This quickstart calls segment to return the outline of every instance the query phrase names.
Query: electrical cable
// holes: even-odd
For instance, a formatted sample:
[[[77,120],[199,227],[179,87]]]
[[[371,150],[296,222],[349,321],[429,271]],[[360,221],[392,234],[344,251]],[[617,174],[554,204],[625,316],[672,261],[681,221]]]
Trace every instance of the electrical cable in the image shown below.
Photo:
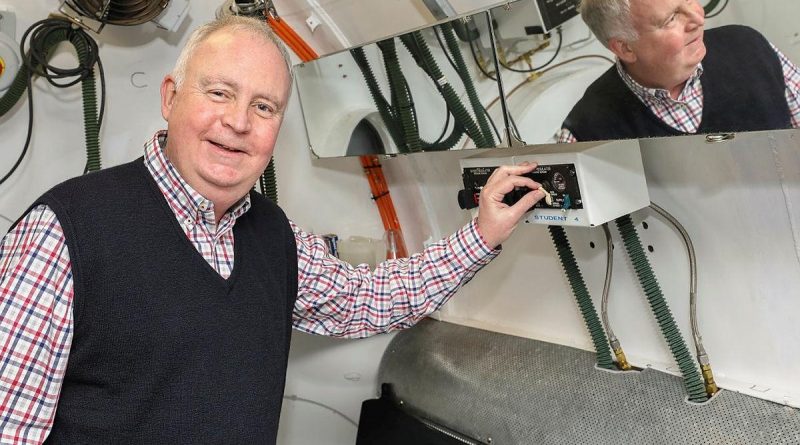
[[[0,117],[8,112],[27,89],[28,103],[28,125],[25,143],[22,152],[13,166],[0,180],[0,186],[16,171],[28,151],[32,137],[33,117],[32,82],[34,74],[44,78],[56,88],[67,88],[80,82],[82,86],[84,118],[84,128],[87,152],[87,163],[84,171],[100,169],[99,132],[104,113],[105,91],[105,80],[97,43],[81,28],[75,27],[69,20],[56,18],[38,21],[25,31],[20,42],[20,52],[23,63],[14,80],[12,86],[0,100]],[[79,64],[74,68],[60,68],[49,64],[48,60],[52,55],[54,47],[62,41],[69,41],[77,51]],[[94,77],[94,68],[97,64],[101,82],[100,110],[98,114]]]
[[[590,58],[599,58],[607,61],[613,64],[615,61],[603,55],[598,55],[591,54],[587,55],[581,55],[558,63],[538,73],[533,73],[533,77],[528,77],[511,89],[506,95],[506,99],[508,99],[518,90],[523,86],[528,83],[539,78],[542,75],[552,70],[576,61],[578,60]],[[490,108],[496,104],[499,100],[499,96],[491,101],[486,107]]]
[[[483,112],[484,112],[492,127],[495,134],[498,138],[498,140],[502,141],[502,136],[499,131],[494,121],[491,117],[488,112],[487,107],[483,106]],[[515,122],[513,126],[516,126]],[[512,121],[513,123],[513,119],[512,117]]]
[[[435,36],[441,49],[452,68],[456,71],[459,71],[455,63],[446,48],[441,38],[439,29],[436,25],[433,28]]]
[[[667,211],[651,201],[650,207],[676,228],[680,234],[686,248],[689,260],[690,276],[690,289],[689,293],[690,301],[690,319],[691,329],[699,363],[706,383],[707,394],[712,395],[718,391],[718,389],[714,381],[707,352],[704,348],[697,318],[697,273],[696,256],[693,244],[688,233],[681,223],[672,215]]]
[[[472,56],[474,61],[476,65],[484,76],[496,82],[497,80],[496,78],[486,71],[479,59],[475,45],[473,40],[470,40],[469,44],[470,46]]]
[[[304,398],[293,394],[291,395],[284,395],[284,399],[288,400],[295,401],[303,402],[318,406],[328,410],[338,415],[356,427],[358,427],[358,423],[354,420],[341,411],[334,408],[326,404],[310,399]]]

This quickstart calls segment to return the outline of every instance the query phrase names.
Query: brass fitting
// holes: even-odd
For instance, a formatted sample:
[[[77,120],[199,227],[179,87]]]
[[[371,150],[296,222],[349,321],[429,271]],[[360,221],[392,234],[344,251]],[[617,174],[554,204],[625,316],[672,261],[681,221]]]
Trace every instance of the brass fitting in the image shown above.
[[[713,373],[710,364],[701,365],[701,369],[705,384],[706,391],[709,396],[711,396],[718,392],[719,390],[714,380]]]
[[[614,348],[614,352],[617,359],[619,368],[622,370],[629,370],[632,368],[627,360],[625,355],[621,347],[616,347],[618,348]]]

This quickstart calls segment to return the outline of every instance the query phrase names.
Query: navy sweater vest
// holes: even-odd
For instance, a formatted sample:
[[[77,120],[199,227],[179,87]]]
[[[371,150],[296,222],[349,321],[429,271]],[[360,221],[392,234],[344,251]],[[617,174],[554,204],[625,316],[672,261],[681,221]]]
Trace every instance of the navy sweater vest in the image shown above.
[[[705,31],[704,40],[707,50],[703,63],[703,73],[700,78],[704,95],[702,119],[697,133],[731,132],[791,128],[791,118],[785,95],[785,84],[780,61],[766,39],[755,30],[741,25],[730,25]],[[589,86],[585,93],[566,118],[563,126],[571,131],[579,141],[669,136],[685,134],[665,124],[646,107],[625,84],[618,74],[616,67],[612,67]]]
[[[231,276],[224,280],[198,253],[183,232],[149,172],[141,160],[70,180],[45,193],[37,202],[46,204],[55,212],[64,231],[71,260],[74,283],[74,336],[53,427],[47,444],[124,444],[275,443],[282,399],[291,331],[291,317],[297,291],[297,263],[294,237],[285,215],[276,205],[252,192],[252,207],[234,225],[235,261]]]

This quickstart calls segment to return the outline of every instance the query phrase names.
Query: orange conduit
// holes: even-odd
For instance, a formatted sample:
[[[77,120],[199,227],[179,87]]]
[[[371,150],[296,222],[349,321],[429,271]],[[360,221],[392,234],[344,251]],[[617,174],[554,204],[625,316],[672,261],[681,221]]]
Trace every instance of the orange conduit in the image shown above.
[[[382,168],[377,156],[360,156],[360,161],[369,182],[373,199],[377,206],[386,232],[393,232],[395,237],[396,257],[407,257],[408,255],[395,209]],[[287,23],[276,16],[267,12],[265,14],[267,22],[278,36],[285,42],[288,47],[298,55],[303,62],[307,62],[317,59],[318,55]]]

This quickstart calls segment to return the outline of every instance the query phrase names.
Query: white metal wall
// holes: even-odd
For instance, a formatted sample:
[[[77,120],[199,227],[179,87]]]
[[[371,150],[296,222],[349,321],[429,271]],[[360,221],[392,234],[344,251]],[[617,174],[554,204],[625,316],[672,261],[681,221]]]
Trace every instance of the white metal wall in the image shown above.
[[[390,335],[360,341],[344,341],[297,334],[293,340],[286,394],[298,397],[285,402],[279,442],[288,445],[317,443],[321,436],[330,444],[353,444],[356,429],[336,411],[357,420],[360,401],[375,394],[375,368]],[[108,85],[107,117],[101,135],[104,166],[119,164],[141,155],[142,143],[164,124],[159,114],[159,85],[190,30],[210,18],[221,1],[193,0],[187,22],[173,35],[150,24],[132,28],[107,27],[99,39]],[[588,348],[584,327],[566,290],[556,257],[549,252],[549,242],[539,228],[523,227],[507,245],[507,251],[476,278],[456,299],[471,313],[503,319],[503,331],[535,330],[537,338]],[[295,93],[276,150],[280,202],[288,215],[302,226],[318,233],[337,232],[340,236],[361,235],[379,238],[383,229],[369,194],[369,189],[356,159],[313,160],[306,148],[306,137]],[[81,173],[85,161],[79,89],[55,90],[39,79],[34,87],[35,125],[31,151],[14,177],[0,188],[0,215],[16,219],[31,201],[54,184]],[[424,240],[447,235],[468,220],[468,215],[455,207],[455,191],[459,186],[457,154],[417,155],[386,161],[387,174],[410,249],[419,250]],[[728,345],[750,345],[753,339],[761,339],[776,357],[785,357],[795,344],[785,342],[798,334],[787,318],[798,309],[795,304],[766,293],[752,292],[727,307],[737,321],[736,328],[706,333],[707,347],[733,376],[756,385],[754,391],[786,385],[798,371],[796,361],[786,358],[782,374],[771,374],[754,360],[741,360],[741,348]],[[729,13],[746,17],[796,61],[798,37],[793,19],[800,5],[792,0],[741,0],[731,3]],[[639,363],[666,363],[665,349],[650,326],[623,328],[626,318],[642,317],[646,310],[633,281],[621,274],[619,288],[629,290],[625,307],[612,313],[622,340],[627,342]],[[22,147],[27,117],[24,101],[0,121],[0,172],[12,164]],[[10,6],[17,11],[17,38],[35,21],[43,18],[57,7],[56,0],[0,1],[0,5]],[[579,251],[579,258],[593,291],[602,277],[598,274],[604,260],[601,248]],[[703,250],[703,264],[722,262],[748,268],[752,258],[715,250]],[[675,279],[661,284],[670,292],[680,293],[686,276],[684,260],[678,260],[663,274]],[[656,255],[681,258],[681,246],[668,232],[656,246]],[[685,187],[666,178],[661,189],[653,192],[666,207],[669,196]],[[569,231],[576,244],[586,245],[590,239],[602,247],[601,233]],[[536,292],[538,280],[553,280],[553,292]],[[68,65],[75,62],[71,55],[63,54],[57,59]],[[784,230],[777,242],[794,243]],[[717,193],[734,193],[727,182]],[[0,232],[11,225],[0,217]],[[670,260],[664,260],[659,271],[670,267]],[[791,264],[779,271],[792,274]],[[702,307],[705,314],[713,313],[715,308]],[[655,221],[651,227],[666,233]],[[715,304],[726,304],[721,295]],[[519,303],[529,297],[530,305]],[[715,285],[701,281],[701,287]]]

